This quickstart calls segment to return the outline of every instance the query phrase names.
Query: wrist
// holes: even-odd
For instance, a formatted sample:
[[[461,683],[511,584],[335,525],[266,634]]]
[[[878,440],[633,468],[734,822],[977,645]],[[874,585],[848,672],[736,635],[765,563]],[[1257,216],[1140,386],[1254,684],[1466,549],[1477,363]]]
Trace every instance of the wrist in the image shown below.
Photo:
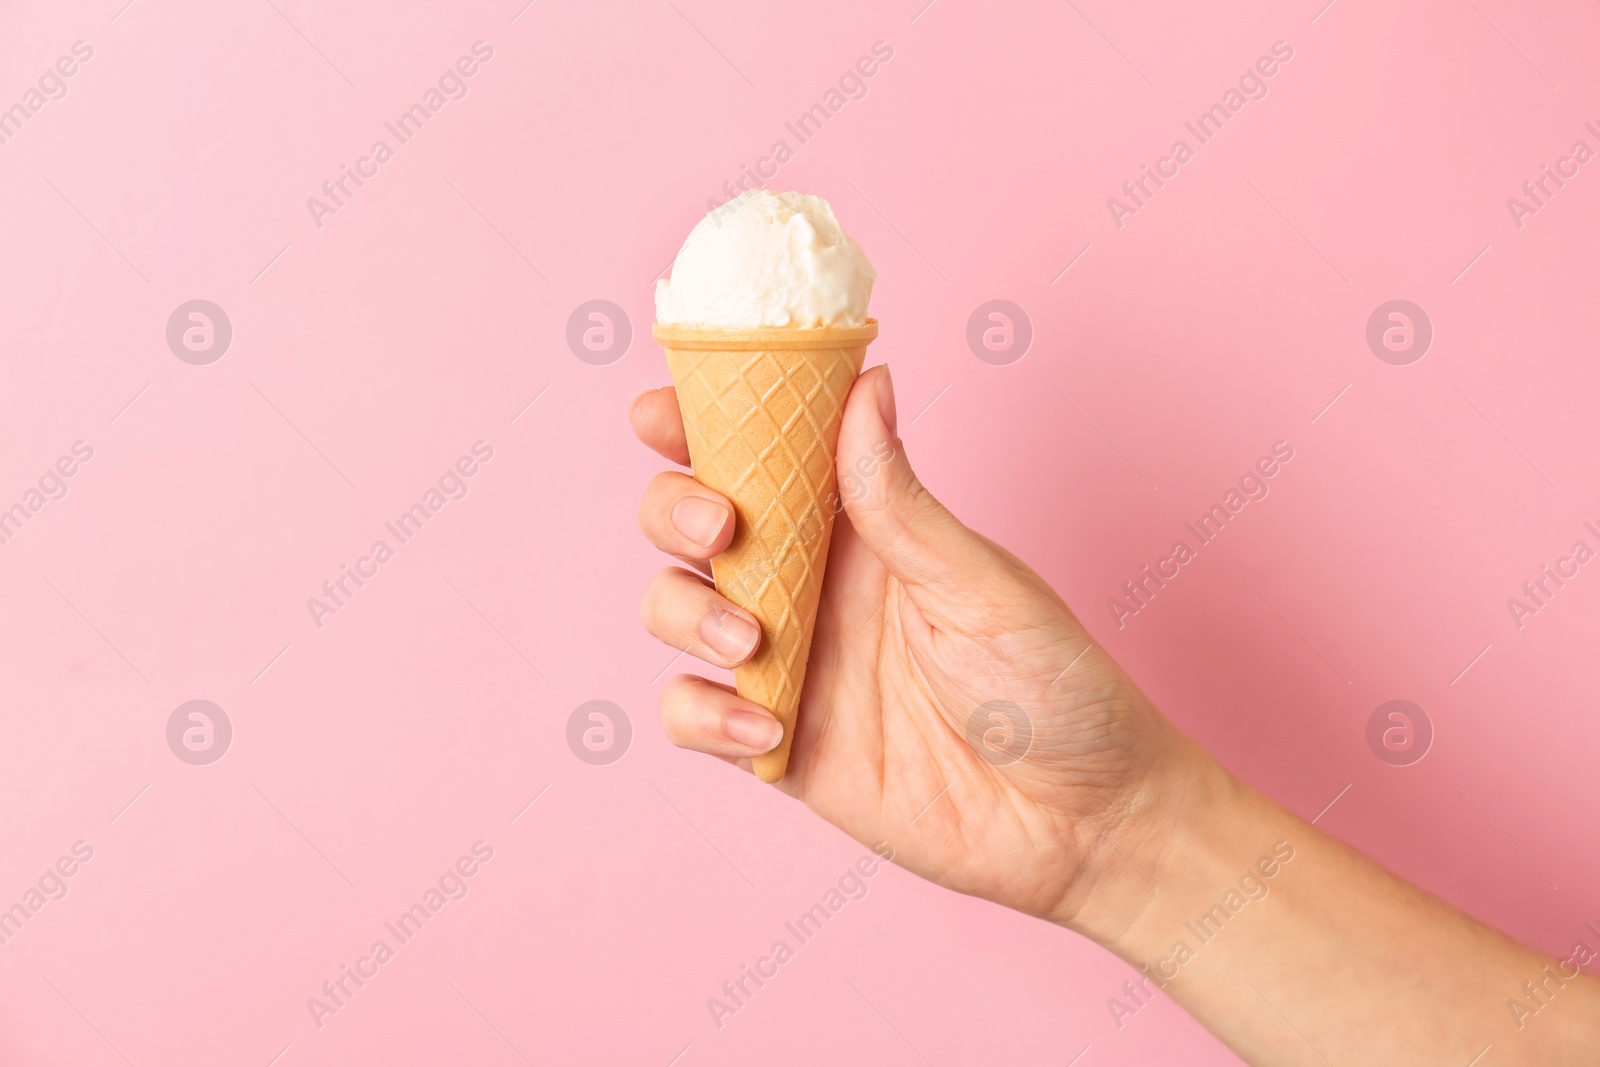
[[[1078,890],[1053,919],[1140,966],[1165,956],[1187,918],[1211,896],[1220,896],[1253,870],[1259,879],[1264,868],[1276,873],[1272,819],[1263,817],[1271,805],[1237,779],[1190,739],[1170,727],[1172,738],[1146,777],[1088,831],[1097,841]]]

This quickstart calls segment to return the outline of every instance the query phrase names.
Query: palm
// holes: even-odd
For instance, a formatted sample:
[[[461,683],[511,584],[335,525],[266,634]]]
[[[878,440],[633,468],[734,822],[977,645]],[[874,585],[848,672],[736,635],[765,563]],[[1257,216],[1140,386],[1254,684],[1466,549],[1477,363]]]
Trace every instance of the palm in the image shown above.
[[[1062,918],[1086,859],[1114,845],[1120,815],[1139,802],[1140,785],[1177,736],[1114,662],[1098,649],[1049,585],[1014,557],[962,525],[921,487],[906,460],[892,424],[893,397],[885,367],[858,378],[846,403],[837,441],[842,486],[851,471],[870,471],[837,517],[787,773],[779,786],[864,843],[891,845],[897,862],[940,884],[1034,914]],[[731,688],[682,675],[663,689],[662,722],[674,741],[749,766],[748,754],[770,751],[776,720],[744,711]],[[706,651],[730,605],[690,573],[669,567],[653,581],[642,613],[653,634],[679,647]],[[697,566],[730,543],[731,525],[723,521],[715,537],[690,541],[671,516],[685,499],[705,500],[707,491],[681,473],[658,474],[641,505],[641,524],[656,545]],[[681,464],[689,462],[686,433],[672,389],[643,393],[629,413],[637,434],[660,454]],[[766,746],[732,735],[737,715],[746,729],[756,717]],[[712,650],[711,661],[731,667],[750,653]],[[991,723],[1003,734],[984,744]]]
[[[1097,833],[1092,824],[1131,774],[1128,739],[1145,717],[1142,696],[1108,658],[1090,649],[1088,637],[1060,600],[1025,566],[993,548],[1009,571],[958,597],[913,596],[886,569],[843,514],[836,524],[789,772],[781,786],[863,843],[888,842],[898,862],[933,881],[1038,915],[1051,911]],[[972,730],[973,713],[993,700],[1022,710],[991,709]],[[999,735],[981,739],[990,721]]]

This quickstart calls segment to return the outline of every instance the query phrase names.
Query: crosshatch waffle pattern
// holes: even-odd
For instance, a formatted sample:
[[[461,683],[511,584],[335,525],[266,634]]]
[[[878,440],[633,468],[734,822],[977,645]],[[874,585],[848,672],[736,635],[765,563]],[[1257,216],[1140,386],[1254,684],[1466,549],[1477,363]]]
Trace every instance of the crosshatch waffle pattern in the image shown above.
[[[738,524],[731,544],[711,563],[718,591],[758,619],[763,640],[755,656],[734,671],[739,694],[771,710],[785,726],[784,739],[775,750],[754,760],[757,775],[770,782],[781,778],[787,761],[816,618],[836,508],[835,448],[844,401],[865,357],[865,344],[849,348],[693,349],[663,338],[687,431],[695,478],[734,501]]]

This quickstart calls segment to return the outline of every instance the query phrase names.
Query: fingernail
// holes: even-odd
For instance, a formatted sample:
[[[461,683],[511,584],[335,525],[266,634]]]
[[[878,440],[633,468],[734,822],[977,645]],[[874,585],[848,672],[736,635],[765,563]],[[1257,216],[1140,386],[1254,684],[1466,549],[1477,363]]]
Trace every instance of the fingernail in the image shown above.
[[[759,629],[753,621],[746,617],[718,608],[707,613],[700,623],[700,634],[706,645],[730,661],[741,662],[753,651],[759,637]]]
[[[740,708],[731,711],[726,721],[726,731],[730,739],[737,744],[751,748],[755,754],[767,753],[781,741],[783,733],[782,725],[769,714]]]
[[[890,434],[896,434],[897,420],[894,389],[889,368],[885,363],[876,386],[876,397],[881,417]]]
[[[696,496],[686,496],[674,506],[671,515],[673,526],[683,535],[700,547],[709,547],[716,539],[727,522],[729,511],[720,503]]]

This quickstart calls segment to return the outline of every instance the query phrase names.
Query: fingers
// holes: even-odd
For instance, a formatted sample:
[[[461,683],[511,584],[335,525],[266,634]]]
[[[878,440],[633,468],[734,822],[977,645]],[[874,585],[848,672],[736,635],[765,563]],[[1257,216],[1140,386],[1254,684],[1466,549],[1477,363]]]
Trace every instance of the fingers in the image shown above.
[[[629,421],[638,439],[660,455],[686,467],[690,462],[685,431],[674,387],[669,386],[659,389],[652,389],[640,394],[629,408]]]
[[[647,630],[663,642],[686,649],[716,665],[731,668],[748,659],[760,642],[760,630],[754,619],[718,595],[711,586],[692,572],[670,567],[657,575],[647,591],[641,614]],[[738,697],[730,687],[690,676],[676,676],[664,686],[660,716],[668,738],[679,747],[714,755],[750,770],[749,758],[771,751],[783,737],[782,725],[766,709]],[[725,499],[682,473],[664,472],[650,482],[640,506],[639,519],[643,532],[659,549],[692,561],[706,560],[725,549],[733,534],[733,510]],[[687,440],[674,389],[669,387],[640,394],[628,411],[636,437],[663,457],[683,465],[690,463]]]
[[[732,539],[734,528],[732,508],[725,498],[680,472],[661,472],[650,481],[640,505],[639,520],[641,529],[659,550],[691,560],[707,560],[721,552]]]
[[[731,668],[747,660],[759,644],[761,630],[753,618],[718,595],[713,588],[695,574],[678,568],[667,568],[656,575],[647,590],[641,610],[642,619],[647,630],[659,640],[721,667]]]
[[[728,687],[698,677],[679,675],[669,680],[663,690],[661,702],[661,721],[667,737],[678,747],[731,759],[748,758],[770,751],[782,738],[782,725],[765,709],[739,697]]]

